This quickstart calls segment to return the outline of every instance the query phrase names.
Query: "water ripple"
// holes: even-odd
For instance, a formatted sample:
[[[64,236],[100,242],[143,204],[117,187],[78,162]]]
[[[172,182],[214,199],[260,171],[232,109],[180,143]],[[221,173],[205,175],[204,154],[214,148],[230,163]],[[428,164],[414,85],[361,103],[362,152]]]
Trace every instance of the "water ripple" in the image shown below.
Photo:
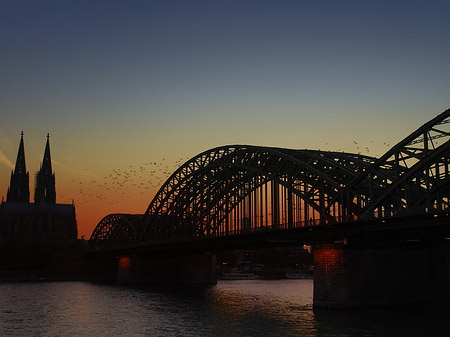
[[[15,283],[0,283],[0,336],[200,336],[237,337],[244,336],[421,336],[426,335],[445,336],[448,311],[427,312],[383,311],[350,311],[318,311],[312,309],[312,280],[247,281],[223,281],[214,286],[200,287],[190,286],[124,286],[83,282]]]

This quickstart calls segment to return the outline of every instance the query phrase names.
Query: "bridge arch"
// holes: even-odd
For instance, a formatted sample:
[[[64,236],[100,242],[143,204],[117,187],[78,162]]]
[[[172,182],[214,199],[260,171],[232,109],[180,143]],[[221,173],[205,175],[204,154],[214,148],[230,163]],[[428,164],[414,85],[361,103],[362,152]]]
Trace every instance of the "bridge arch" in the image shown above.
[[[102,219],[97,225],[92,234],[89,241],[91,246],[97,248],[102,248],[106,247],[110,248],[116,246],[123,246],[140,241],[141,236],[143,215],[121,214],[109,214]]]
[[[171,175],[156,194],[143,215],[111,214],[102,219],[93,232],[90,241],[96,244],[107,242],[111,244],[177,239],[185,237],[218,236],[254,230],[273,230],[320,224],[328,224],[377,217],[388,217],[409,213],[448,210],[450,203],[450,108],[419,128],[397,144],[379,158],[350,153],[301,150],[245,145],[233,145],[217,147],[199,154],[186,162]]]
[[[375,162],[376,158],[356,154],[303,150],[296,150],[244,145],[234,145],[215,148],[201,153],[184,164],[166,181],[147,208],[145,225],[147,241],[184,236],[222,235],[251,229],[286,228],[338,222],[349,215],[344,208],[343,200],[337,197],[346,184]]]

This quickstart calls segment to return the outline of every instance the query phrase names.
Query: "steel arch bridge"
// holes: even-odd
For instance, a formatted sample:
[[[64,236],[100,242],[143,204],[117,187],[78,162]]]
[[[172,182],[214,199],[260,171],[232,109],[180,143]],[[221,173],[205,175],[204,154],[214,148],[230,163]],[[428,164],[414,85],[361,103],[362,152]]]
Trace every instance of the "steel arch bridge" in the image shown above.
[[[351,153],[285,149],[281,148],[241,145],[222,146],[208,150],[187,161],[171,175],[159,190],[143,215],[108,214],[97,226],[90,239],[91,243],[97,246],[140,243],[150,243],[168,240],[187,240],[198,237],[225,236],[249,232],[286,229],[310,226],[318,226],[376,218],[444,211],[449,209],[450,187],[450,108],[419,128],[393,147],[380,158]]]

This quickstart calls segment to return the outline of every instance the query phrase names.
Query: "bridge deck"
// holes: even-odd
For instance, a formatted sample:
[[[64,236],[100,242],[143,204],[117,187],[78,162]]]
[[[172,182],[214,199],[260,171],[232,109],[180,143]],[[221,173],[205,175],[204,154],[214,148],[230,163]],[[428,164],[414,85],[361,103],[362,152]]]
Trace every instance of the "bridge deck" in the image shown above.
[[[443,240],[450,239],[450,212],[441,212],[441,213],[413,215],[377,220],[358,221],[329,225],[322,225],[289,229],[248,232],[244,232],[234,235],[215,237],[197,237],[184,240],[170,240],[158,242],[136,244],[125,247],[113,247],[91,250],[89,254],[124,255],[128,254],[151,255],[188,253],[211,252],[247,248],[258,248],[311,245],[335,243],[339,242],[345,244],[353,245],[384,244],[412,241]]]

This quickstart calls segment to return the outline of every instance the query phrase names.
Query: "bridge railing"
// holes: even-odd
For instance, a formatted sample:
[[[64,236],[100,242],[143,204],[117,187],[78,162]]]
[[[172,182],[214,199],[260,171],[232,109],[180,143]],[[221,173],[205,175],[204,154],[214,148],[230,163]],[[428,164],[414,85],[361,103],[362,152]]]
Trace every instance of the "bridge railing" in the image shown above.
[[[217,232],[213,232],[208,235],[204,235],[204,237],[217,237],[230,236],[244,234],[248,233],[267,232],[284,230],[293,229],[303,228],[317,226],[322,224],[320,219],[311,219],[308,221],[299,221],[291,223],[281,223],[276,225],[260,226],[256,227],[250,226],[246,228],[232,229],[227,231]],[[202,234],[198,236],[203,237]]]

